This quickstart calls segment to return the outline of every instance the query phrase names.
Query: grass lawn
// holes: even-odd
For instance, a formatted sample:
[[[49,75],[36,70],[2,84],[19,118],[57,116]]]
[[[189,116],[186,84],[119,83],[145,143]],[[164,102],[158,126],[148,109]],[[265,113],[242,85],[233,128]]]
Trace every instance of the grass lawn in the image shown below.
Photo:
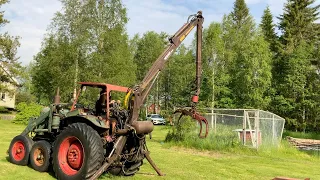
[[[151,152],[151,156],[157,165],[166,175],[165,177],[159,177],[146,160],[139,173],[132,177],[111,177],[115,179],[195,179],[255,179],[259,180],[264,179],[269,180],[277,176],[284,176],[303,179],[309,177],[312,179],[320,179],[320,173],[319,169],[320,163],[320,159],[306,154],[293,151],[288,152],[284,151],[277,153],[273,151],[261,153],[237,153],[209,151],[200,151],[193,149],[187,149],[182,147],[172,146],[162,142],[168,129],[162,126],[156,126],[153,135],[153,139],[148,141],[148,147]],[[8,163],[6,151],[12,138],[22,132],[24,126],[16,125],[8,121],[0,121],[0,179],[12,180],[29,179],[35,180],[40,179],[55,179],[48,173],[40,173],[26,166],[19,166]],[[110,175],[104,175],[100,179],[109,179]]]

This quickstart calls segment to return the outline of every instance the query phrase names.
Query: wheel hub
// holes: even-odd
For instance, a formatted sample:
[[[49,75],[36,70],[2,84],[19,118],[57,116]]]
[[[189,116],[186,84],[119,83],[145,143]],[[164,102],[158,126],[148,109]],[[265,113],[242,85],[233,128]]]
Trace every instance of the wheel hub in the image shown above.
[[[37,166],[42,166],[44,163],[44,159],[45,161],[44,157],[44,153],[42,149],[41,148],[37,148],[34,152],[33,157],[34,157],[34,161]]]
[[[58,157],[59,165],[63,172],[68,175],[73,175],[77,173],[81,168],[83,164],[84,154],[84,149],[80,141],[77,137],[71,136],[69,136],[64,139],[61,143],[59,149]]]
[[[15,142],[12,148],[12,154],[13,158],[17,161],[21,161],[24,158],[25,154],[25,150],[24,143],[22,141],[19,141]]]
[[[76,142],[72,144],[69,148],[67,155],[69,157],[67,157],[69,165],[74,169],[75,169],[79,170],[82,164],[82,145],[78,142]]]

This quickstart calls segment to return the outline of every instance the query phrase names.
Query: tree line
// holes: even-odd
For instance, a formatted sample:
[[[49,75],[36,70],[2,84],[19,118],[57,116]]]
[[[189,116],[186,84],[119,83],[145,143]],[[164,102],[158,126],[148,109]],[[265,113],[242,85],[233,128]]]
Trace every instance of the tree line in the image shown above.
[[[273,17],[269,7],[264,10],[260,24],[256,23],[244,0],[235,0],[232,11],[224,15],[221,22],[213,22],[203,30],[203,58],[202,87],[200,97],[200,106],[204,107],[227,108],[256,108],[270,111],[279,115],[286,119],[286,128],[291,130],[304,131],[318,131],[320,127],[320,82],[320,25],[315,22],[319,19],[320,5],[314,0],[287,0],[284,6],[283,13],[278,17]],[[137,34],[130,39],[125,28],[128,21],[127,10],[120,0],[88,0],[84,1],[74,0],[61,0],[63,9],[56,13],[43,40],[41,50],[35,56],[31,64],[25,69],[25,73],[29,75],[24,81],[28,88],[24,88],[23,92],[34,96],[37,101],[43,103],[49,103],[54,95],[56,87],[60,87],[61,94],[64,101],[68,101],[79,81],[86,81],[103,82],[131,87],[142,80],[144,75],[152,64],[167,46],[170,35],[164,32],[160,33],[149,31],[141,35]],[[190,95],[195,75],[195,42],[188,47],[184,45],[180,46],[167,63],[166,67],[156,81],[146,104],[159,103],[162,109],[171,110],[176,106],[189,106]],[[274,23],[275,18],[279,18],[279,23]]]

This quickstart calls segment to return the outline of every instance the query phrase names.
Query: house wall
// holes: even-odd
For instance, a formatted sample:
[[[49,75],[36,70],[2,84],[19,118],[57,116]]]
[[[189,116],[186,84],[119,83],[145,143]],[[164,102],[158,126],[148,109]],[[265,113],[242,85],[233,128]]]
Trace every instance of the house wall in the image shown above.
[[[0,106],[7,107],[5,108],[10,108],[14,109],[15,107],[15,93],[16,87],[14,85],[10,84],[8,84],[8,88],[13,90],[15,92],[10,94],[8,93],[6,93],[0,92]]]

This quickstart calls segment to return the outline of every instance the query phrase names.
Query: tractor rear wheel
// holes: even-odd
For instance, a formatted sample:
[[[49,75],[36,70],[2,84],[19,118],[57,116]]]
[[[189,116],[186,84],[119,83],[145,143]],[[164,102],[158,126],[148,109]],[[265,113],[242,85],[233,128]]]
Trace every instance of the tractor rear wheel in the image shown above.
[[[101,138],[97,132],[91,127],[84,123],[75,123],[70,125],[61,132],[57,137],[53,145],[53,169],[58,179],[88,179],[93,176],[95,172],[99,169],[104,159],[104,153],[103,144]]]
[[[30,154],[30,163],[31,167],[37,171],[42,172],[47,172],[50,164],[51,149],[51,145],[49,142],[42,140],[37,142],[32,146],[32,148]]]
[[[9,152],[9,161],[14,164],[20,165],[24,165],[23,166],[27,165],[29,160],[29,156],[33,142],[31,138],[27,136],[21,135],[17,135],[19,136],[14,137],[10,144],[8,152]]]

